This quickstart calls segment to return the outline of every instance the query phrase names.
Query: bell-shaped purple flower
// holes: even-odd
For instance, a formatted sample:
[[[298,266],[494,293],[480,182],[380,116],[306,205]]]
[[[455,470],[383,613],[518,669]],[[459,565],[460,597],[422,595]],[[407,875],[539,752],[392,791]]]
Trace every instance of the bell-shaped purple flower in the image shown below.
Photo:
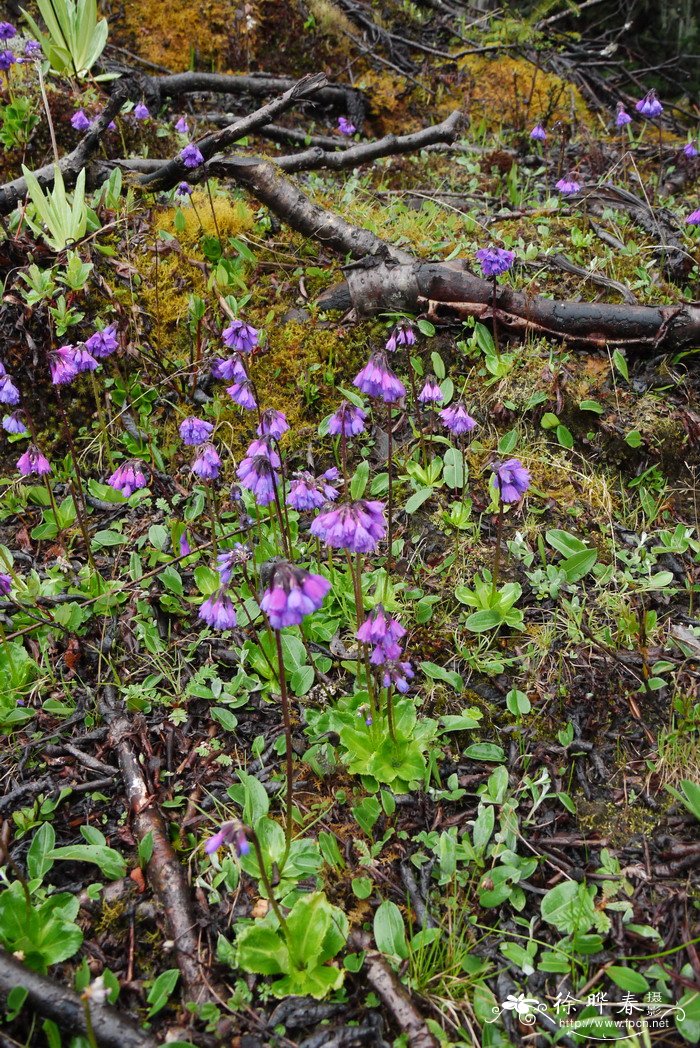
[[[180,537],[179,542],[179,556],[184,557],[190,555],[191,551],[190,544],[188,539],[187,532],[183,532]]]
[[[52,384],[57,385],[68,384],[76,378],[78,371],[73,358],[73,353],[74,347],[70,346],[64,346],[49,354],[49,363],[51,374]]]
[[[689,142],[684,146],[683,152],[686,157],[690,159],[694,158],[698,156],[698,150],[694,142]]]
[[[416,344],[416,336],[412,326],[406,320],[396,326],[386,343],[385,347],[388,351],[393,352],[400,346],[410,346]]]
[[[180,436],[184,444],[191,446],[197,446],[209,440],[214,428],[213,424],[193,416],[185,419],[180,423],[179,430]]]
[[[66,350],[66,359],[70,360],[77,373],[90,372],[95,371],[99,366],[98,362],[92,355],[85,345],[80,345],[75,347],[71,346],[62,347]]]
[[[191,466],[191,471],[202,480],[209,481],[217,479],[220,473],[221,467],[221,459],[215,447],[211,444],[205,444]]]
[[[9,375],[8,375],[3,367],[0,376],[0,403],[14,406],[20,403],[20,392]]]
[[[384,664],[382,670],[382,682],[383,686],[389,688],[392,684],[401,695],[407,693],[410,687],[409,682],[415,675],[410,662],[395,660]]]
[[[329,433],[334,436],[343,435],[348,438],[361,434],[365,430],[366,411],[348,401],[343,401],[338,409],[329,419],[328,428]]]
[[[91,122],[82,109],[78,109],[72,116],[70,122],[72,127],[79,132],[83,132],[89,129],[91,125]]]
[[[257,428],[258,435],[269,435],[276,439],[280,439],[282,435],[290,429],[289,424],[284,413],[273,409],[268,409],[262,412],[260,422]]]
[[[494,467],[494,476],[500,499],[504,503],[513,503],[519,501],[527,491],[531,482],[530,473],[518,459],[511,459],[499,464]]]
[[[387,403],[395,403],[404,397],[406,392],[405,387],[388,365],[386,354],[383,350],[372,354],[366,366],[354,377],[353,384],[369,396],[380,399]]]
[[[175,125],[175,129],[178,133],[187,135],[189,132],[189,128],[187,120],[185,116],[180,116]]]
[[[562,178],[556,183],[556,187],[562,195],[573,195],[579,192],[581,188],[580,184],[577,181],[569,179]]]
[[[234,402],[246,410],[254,411],[257,407],[257,402],[255,398],[254,388],[249,379],[245,378],[240,381],[235,382],[225,390]]]
[[[11,23],[4,21],[0,22],[0,40],[8,40],[14,38],[17,34],[16,27]]]
[[[12,435],[26,434],[28,431],[20,416],[22,412],[14,412],[3,417],[2,422],[2,427],[4,431]]]
[[[258,345],[259,339],[259,331],[254,327],[238,319],[233,319],[227,328],[222,331],[222,338],[226,346],[241,353],[249,353]]]
[[[477,423],[468,413],[465,407],[460,401],[440,411],[440,418],[447,429],[455,436],[460,436],[471,431],[476,427]]]
[[[238,820],[223,823],[217,833],[210,837],[204,846],[204,850],[207,855],[212,855],[225,845],[233,845],[236,854],[241,857],[249,853],[250,845],[247,839],[244,826]]]
[[[117,325],[113,323],[103,329],[95,331],[85,342],[85,347],[95,359],[100,359],[108,357],[118,349],[119,343],[117,336]]]
[[[48,460],[38,448],[34,445],[30,445],[25,452],[18,460],[16,464],[17,468],[22,476],[29,476],[33,475],[42,476],[49,474],[51,471],[51,466]]]
[[[646,117],[653,118],[659,116],[663,111],[663,106],[659,100],[654,89],[652,89],[640,100],[635,105],[636,110]]]
[[[341,548],[360,553],[373,552],[381,540],[385,537],[387,528],[382,502],[359,500],[351,503],[343,503],[317,516],[310,525],[310,532],[332,548]]]
[[[147,486],[147,480],[142,463],[137,460],[130,460],[120,465],[106,481],[111,487],[120,492],[125,498],[129,498],[134,492]]]
[[[329,501],[334,501],[338,496],[338,491],[330,484],[325,476],[316,479],[309,471],[302,471],[296,474],[290,486],[286,501],[293,508],[301,512],[319,509]]]
[[[241,485],[251,491],[258,505],[263,506],[269,505],[274,500],[278,479],[274,466],[267,455],[258,455],[251,457],[245,457],[241,462],[237,470],[237,476]]]
[[[398,620],[387,613],[382,605],[378,604],[371,610],[358,630],[356,635],[358,640],[374,648],[371,657],[371,662],[375,665],[380,665],[398,658],[401,653],[399,642],[406,633],[405,629]]]
[[[216,379],[239,383],[247,379],[247,374],[243,365],[239,357],[235,355],[229,358],[217,358],[212,365],[212,376]]]
[[[615,124],[618,128],[626,126],[632,122],[632,118],[626,110],[623,103],[619,102],[617,106]]]
[[[482,249],[476,251],[476,256],[480,263],[484,276],[490,278],[494,278],[506,272],[512,267],[515,257],[514,253],[508,250],[495,247]]]
[[[138,120],[145,120],[150,118],[150,112],[147,106],[143,102],[139,102],[134,108],[133,113],[134,118]]]
[[[540,123],[537,123],[530,132],[529,136],[532,140],[537,141],[544,142],[547,137],[545,129]]]
[[[262,436],[254,438],[247,449],[245,458],[253,458],[259,456],[266,457],[271,463],[274,469],[279,469],[281,462],[275,440],[271,435],[266,434]]]
[[[191,169],[197,168],[204,163],[204,157],[198,147],[193,143],[188,143],[179,153],[180,158],[186,168]]]
[[[180,181],[175,190],[175,195],[183,200],[192,196],[194,189],[187,181]]]
[[[691,212],[686,219],[686,224],[696,225],[700,225],[700,210],[696,210]]]
[[[27,39],[24,46],[24,53],[26,60],[40,60],[43,56],[42,48],[39,42],[33,39]]]
[[[199,610],[199,618],[213,628],[223,630],[235,628],[237,621],[235,610],[232,602],[225,589],[222,587],[206,600],[202,604]]]
[[[0,573],[0,596],[8,596],[11,590],[12,584],[12,580],[11,576],[5,573]]]
[[[337,126],[339,131],[346,136],[350,136],[354,134],[356,130],[356,128],[354,124],[344,116],[338,117],[338,122]]]
[[[300,624],[304,617],[319,609],[330,588],[330,582],[323,576],[311,573],[303,568],[292,565],[286,561],[278,561],[271,565],[272,571],[260,602],[260,606],[267,616],[273,629],[280,630],[286,627]]]
[[[429,375],[417,397],[418,401],[424,404],[431,403],[439,403],[444,399],[442,391],[437,379],[433,376]]]
[[[7,72],[11,67],[11,66],[17,62],[17,58],[11,50],[0,50],[0,71]]]
[[[251,552],[248,547],[240,543],[235,543],[232,549],[222,552],[217,555],[217,566],[222,586],[229,585],[232,577],[233,567],[247,562],[251,557]]]

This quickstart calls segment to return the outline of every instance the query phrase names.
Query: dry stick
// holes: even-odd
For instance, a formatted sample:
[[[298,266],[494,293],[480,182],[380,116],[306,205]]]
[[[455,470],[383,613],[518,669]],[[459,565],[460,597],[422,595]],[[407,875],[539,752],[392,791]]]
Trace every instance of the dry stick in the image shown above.
[[[27,990],[27,1005],[33,1013],[54,1021],[65,1033],[86,1035],[87,1031],[83,1002],[72,990],[26,968],[13,956],[0,948],[0,996],[6,998],[11,991],[21,986]],[[91,1002],[90,1008],[97,1044],[102,1048],[156,1048],[156,1042],[110,1005],[101,1005]]]
[[[116,689],[108,684],[103,692],[102,713],[109,726],[109,739],[116,750],[126,791],[126,795],[137,838],[141,842],[150,832],[153,843],[152,855],[147,864],[148,879],[162,904],[170,936],[173,940],[176,959],[182,978],[184,998],[200,1003],[217,999],[209,986],[205,967],[200,959],[196,920],[192,910],[192,901],[184,870],[173,850],[162,818],[156,806],[155,798],[149,793],[139,761],[139,755],[133,742],[134,723],[128,718],[119,714],[116,704]]]

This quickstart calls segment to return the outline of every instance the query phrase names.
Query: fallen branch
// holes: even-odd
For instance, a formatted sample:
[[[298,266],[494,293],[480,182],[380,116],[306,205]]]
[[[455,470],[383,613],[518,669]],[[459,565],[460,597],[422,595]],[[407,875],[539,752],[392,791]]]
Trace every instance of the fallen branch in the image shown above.
[[[192,911],[191,897],[184,871],[171,845],[164,823],[145,782],[133,740],[134,723],[117,711],[115,689],[110,686],[105,688],[102,711],[110,729],[109,736],[118,757],[136,837],[141,841],[150,833],[153,846],[151,857],[147,864],[148,880],[162,904],[170,936],[173,940],[177,964],[181,972],[184,998],[199,1003],[216,999],[207,980],[207,969],[200,959],[196,920]]]
[[[28,991],[26,1005],[34,1014],[53,1020],[65,1033],[87,1035],[87,1027],[82,999],[70,989],[24,967],[15,957],[0,948],[0,996],[6,998],[13,989],[22,986]],[[155,1048],[155,1042],[128,1019],[119,1014],[113,1007],[92,1002],[90,1006],[90,1014],[96,1040],[100,1048]]]
[[[243,94],[258,98],[290,90],[296,82],[291,78],[262,75],[232,75],[198,72],[186,72],[157,77],[148,77],[150,90],[157,100],[178,98],[196,92],[231,95]],[[362,92],[348,86],[328,84],[314,97],[313,101],[340,109],[352,116],[363,117],[366,106]]]

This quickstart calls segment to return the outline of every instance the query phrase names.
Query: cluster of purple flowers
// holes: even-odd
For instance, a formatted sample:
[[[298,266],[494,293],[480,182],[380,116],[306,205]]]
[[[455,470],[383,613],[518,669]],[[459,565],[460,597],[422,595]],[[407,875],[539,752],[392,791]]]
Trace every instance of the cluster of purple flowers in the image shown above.
[[[353,502],[342,503],[318,515],[312,522],[310,528],[311,533],[332,548],[346,549],[351,552],[362,553],[373,552],[386,534],[387,526],[384,514],[384,505],[379,501],[358,500]]]
[[[147,480],[143,464],[138,460],[129,460],[118,467],[110,476],[107,481],[110,486],[121,493],[125,498],[129,498],[134,492],[147,486]]]
[[[641,115],[651,118],[655,118],[662,114],[664,108],[657,96],[656,91],[652,89],[640,100],[636,103],[635,108]]]
[[[618,128],[623,127],[631,123],[632,118],[626,110],[623,102],[618,102],[617,107],[615,123]]]
[[[233,603],[224,586],[222,586],[200,606],[199,617],[212,628],[221,630],[234,629],[238,623]]]
[[[480,263],[484,276],[491,278],[495,278],[506,272],[512,267],[515,257],[513,252],[505,249],[497,248],[485,248],[476,251],[476,256]]]
[[[51,466],[48,460],[36,446],[32,443],[27,449],[23,455],[17,460],[17,467],[21,476],[33,476],[31,475],[43,476],[48,475],[51,471]]]
[[[354,134],[356,130],[355,125],[350,120],[343,116],[338,117],[338,129],[340,133],[346,136],[350,136]]]
[[[297,473],[290,486],[286,501],[294,509],[300,512],[308,512],[322,508],[327,502],[336,500],[338,496],[338,491],[333,485],[339,478],[339,471],[333,467],[317,478],[307,471],[302,471]]]
[[[529,489],[531,481],[530,473],[518,459],[510,459],[504,462],[496,464],[493,468],[493,474],[501,502],[508,503],[518,502]]]
[[[354,378],[353,382],[364,394],[391,404],[398,402],[406,395],[405,387],[388,365],[387,357],[385,351],[379,351],[372,354],[367,364]]]
[[[193,143],[189,143],[180,151],[179,155],[185,167],[189,169],[195,169],[204,163],[204,157],[198,147]]]
[[[386,349],[391,352],[395,351],[399,347],[413,346],[416,342],[416,336],[412,326],[408,321],[401,321],[395,328],[386,343]]]
[[[381,668],[381,678],[383,686],[387,688],[393,685],[401,693],[406,693],[409,689],[409,682],[414,675],[410,662],[404,660],[400,640],[405,636],[406,631],[396,618],[389,615],[381,604],[377,604],[370,612],[358,630],[356,636],[363,643],[373,647],[369,658],[372,664]]]
[[[265,613],[273,629],[278,630],[291,626],[301,624],[303,618],[319,609],[330,588],[330,582],[323,576],[312,573],[303,568],[295,566],[286,561],[278,561],[268,566],[272,568],[270,576],[260,602],[260,607]]]
[[[338,409],[331,415],[328,425],[328,432],[334,436],[342,436],[349,438],[359,435],[364,431],[367,414],[363,409],[347,401],[343,401]]]
[[[547,136],[545,129],[541,123],[537,123],[532,129],[529,136],[532,140],[537,141],[543,142],[546,140]]]
[[[440,413],[440,418],[447,429],[455,436],[461,436],[472,431],[477,425],[476,421],[468,413],[463,403],[459,401],[454,404],[444,409]]]
[[[556,187],[562,195],[574,195],[580,191],[581,187],[579,183],[573,179],[561,178],[556,182]]]
[[[236,854],[241,857],[249,853],[250,845],[247,839],[245,828],[239,821],[230,821],[222,824],[219,830],[213,836],[209,838],[204,847],[205,854],[212,856],[222,847],[228,845],[233,845]]]

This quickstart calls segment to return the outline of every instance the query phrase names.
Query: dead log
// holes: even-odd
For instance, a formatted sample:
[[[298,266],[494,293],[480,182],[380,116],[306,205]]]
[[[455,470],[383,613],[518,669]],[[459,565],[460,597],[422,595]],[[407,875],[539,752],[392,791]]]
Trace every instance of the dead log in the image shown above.
[[[6,951],[0,948],[0,997],[6,998],[10,991],[20,986],[25,988],[28,994],[26,1006],[36,1015],[53,1020],[65,1033],[86,1035],[87,1029],[83,1001],[71,989],[28,969]],[[156,1042],[139,1029],[137,1025],[109,1005],[102,1005],[90,1002],[90,1014],[96,1040],[100,1048],[155,1048]]]

